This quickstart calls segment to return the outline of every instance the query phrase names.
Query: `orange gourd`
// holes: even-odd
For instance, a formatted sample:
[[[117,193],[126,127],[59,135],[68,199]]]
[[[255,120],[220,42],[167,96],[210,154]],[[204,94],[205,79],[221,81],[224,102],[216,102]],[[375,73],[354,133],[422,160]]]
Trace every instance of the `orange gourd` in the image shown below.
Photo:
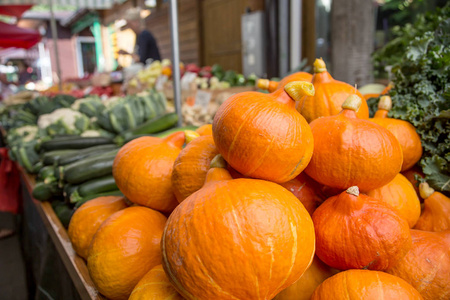
[[[87,265],[90,276],[100,293],[110,299],[127,299],[136,285],[147,272],[157,265],[161,263],[161,255],[160,242],[166,220],[165,216],[158,212],[149,208],[140,206],[136,206],[127,208],[116,213],[109,217],[101,226],[96,233],[90,245]]]
[[[313,261],[309,268],[305,272],[299,280],[292,285],[281,292],[273,300],[310,300],[311,297],[316,288],[326,279],[332,276],[338,272],[337,270],[331,268],[325,264],[316,257],[314,257]]]
[[[400,216],[406,220],[412,229],[420,217],[421,209],[420,201],[415,191],[413,186],[400,172],[391,182],[379,188],[370,191],[366,193],[369,197],[375,198],[395,208]]]
[[[380,187],[392,181],[399,172],[403,161],[401,147],[394,135],[386,129],[372,122],[358,118],[356,112],[362,101],[357,95],[351,95],[343,104],[343,111],[337,115],[317,119],[310,123],[314,139],[314,151],[311,161],[304,172],[318,182],[333,188],[346,189],[352,186],[358,186],[363,192]]]
[[[174,193],[178,201],[181,202],[193,193],[200,189],[203,185],[212,160],[218,153],[217,147],[215,147],[213,138],[210,134],[206,136],[202,136],[195,139],[186,146],[179,154],[174,163],[171,180]]]
[[[406,178],[411,182],[415,190],[417,195],[420,197],[419,186],[420,182],[417,180],[416,179],[416,173],[419,177],[424,178],[425,178],[425,176],[422,171],[420,167],[417,165],[416,165],[411,168],[405,171],[401,172],[405,177]]]
[[[378,300],[382,299],[391,300],[418,300],[423,299],[419,292],[401,278],[380,271],[358,270],[350,270],[336,274],[324,281],[316,290],[310,300]]]
[[[305,174],[302,173],[295,178],[287,182],[279,184],[288,190],[296,196],[305,207],[309,214],[312,215],[315,210],[324,200],[318,192],[317,192],[320,188],[319,184],[315,182]]]
[[[404,257],[411,247],[411,238],[410,231],[407,221],[402,218],[389,206],[379,200],[360,194],[357,187],[352,187],[337,196],[327,199],[321,206],[317,208],[312,217],[314,224],[316,236],[316,254],[323,262],[332,267],[340,270],[355,269],[385,270]]]
[[[178,203],[172,189],[171,178],[173,166],[174,162],[181,150],[186,138],[185,132],[176,132],[163,139],[152,137],[143,137],[133,140],[122,147],[115,158],[113,166],[113,175],[117,185],[120,190],[131,202],[151,208],[162,212],[169,213],[178,205]]]
[[[424,200],[424,207],[421,215],[419,219],[414,228],[419,230],[439,232],[441,231],[450,230],[450,199],[443,194],[439,192],[434,191],[427,183],[421,183],[419,187],[421,196]]]
[[[68,234],[75,252],[84,259],[87,259],[88,255],[88,250],[93,237],[96,232],[103,222],[110,216],[116,212],[126,208],[127,206],[123,197],[117,196],[108,196],[106,197],[101,197],[88,201],[76,210],[71,219],[68,229]]]
[[[450,299],[450,243],[446,240],[444,236],[450,237],[450,231],[440,232],[439,233],[415,230],[411,230],[412,240],[412,247],[405,257],[392,267],[385,271],[399,277],[406,281],[419,291],[425,300],[443,300]]]
[[[258,89],[267,90],[271,93],[278,89],[281,89],[285,87],[288,83],[296,81],[304,81],[311,82],[313,77],[310,73],[304,72],[296,72],[285,77],[280,81],[279,82],[273,81],[271,81],[267,79],[258,79],[257,84]]]
[[[314,249],[314,228],[309,214],[292,193],[277,184],[267,181],[251,179],[233,179],[223,165],[215,158],[212,163],[212,167],[208,172],[205,186],[182,202],[173,212],[168,220],[161,243],[163,258],[163,266],[169,279],[180,294],[187,299],[271,299],[282,290],[297,281],[313,261]]]
[[[306,96],[297,103],[297,110],[304,116],[308,123],[320,117],[337,115],[342,109],[342,105],[347,98],[355,93],[362,99],[362,103],[356,113],[358,118],[369,119],[369,112],[367,104],[363,96],[355,87],[343,82],[333,79],[326,69],[326,65],[322,59],[317,59],[314,63],[314,73],[312,81],[316,92],[314,96]]]
[[[299,99],[305,94],[313,94],[314,90],[311,83],[295,81],[288,84],[283,88],[269,94],[254,92],[246,92],[233,95],[222,104],[214,117],[213,126],[213,135],[216,146],[227,162],[236,170],[244,176],[268,180],[280,183],[288,181],[296,177],[307,165],[311,159],[313,148],[313,141],[311,131],[305,119],[295,110],[294,99]]]
[[[422,146],[420,138],[413,125],[406,121],[386,117],[392,106],[392,102],[390,96],[384,96],[380,98],[377,112],[376,112],[374,117],[369,120],[383,127],[392,132],[399,142],[402,148],[403,156],[403,162],[401,171],[407,170],[414,166],[420,159],[422,155]]]
[[[129,300],[183,300],[184,298],[180,296],[168,279],[162,267],[162,265],[158,265],[152,269],[141,279],[133,290],[130,296]]]
[[[212,124],[206,124],[201,126],[195,130],[200,136],[209,135],[213,136],[212,135]]]

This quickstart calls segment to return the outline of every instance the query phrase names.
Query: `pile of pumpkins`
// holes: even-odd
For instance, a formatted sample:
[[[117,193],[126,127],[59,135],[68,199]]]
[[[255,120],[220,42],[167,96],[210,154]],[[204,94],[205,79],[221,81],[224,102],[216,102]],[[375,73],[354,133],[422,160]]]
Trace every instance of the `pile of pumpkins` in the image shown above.
[[[381,98],[379,109],[374,118],[369,119],[368,108],[363,96],[351,85],[333,79],[319,58],[314,64],[314,75],[296,72],[277,83],[265,82],[270,94],[251,92],[235,94],[221,105],[212,124],[200,127],[196,132],[177,132],[164,139],[143,136],[123,146],[115,158],[113,172],[117,185],[126,197],[104,197],[89,201],[76,211],[69,226],[69,234],[75,251],[86,260],[89,273],[99,292],[109,299],[240,299],[244,300],[261,299],[450,299],[450,199],[423,183],[418,191],[412,168],[422,155],[421,141],[411,124],[386,117],[391,105],[389,96]],[[419,194],[424,201],[422,210]]]

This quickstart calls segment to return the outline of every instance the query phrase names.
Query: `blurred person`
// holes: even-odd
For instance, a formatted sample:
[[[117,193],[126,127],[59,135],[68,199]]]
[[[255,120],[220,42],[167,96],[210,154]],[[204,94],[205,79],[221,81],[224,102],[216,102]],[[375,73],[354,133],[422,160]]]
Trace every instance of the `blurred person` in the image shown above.
[[[143,21],[140,16],[140,8],[132,8],[127,10],[123,18],[127,21],[127,28],[130,28],[136,35],[136,44],[134,53],[129,53],[124,50],[119,50],[119,54],[131,55],[136,62],[140,62],[146,65],[147,59],[157,60],[161,60],[159,50],[155,39],[151,32],[146,29]]]

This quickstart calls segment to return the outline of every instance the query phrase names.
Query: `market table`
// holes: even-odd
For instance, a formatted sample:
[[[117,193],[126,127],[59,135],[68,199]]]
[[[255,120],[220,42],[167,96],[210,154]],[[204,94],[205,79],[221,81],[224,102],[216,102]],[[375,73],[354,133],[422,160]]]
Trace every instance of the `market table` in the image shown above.
[[[96,289],[89,275],[85,261],[74,252],[66,230],[61,223],[49,202],[41,202],[32,198],[31,193],[35,183],[34,176],[27,173],[20,167],[21,175],[23,206],[22,237],[24,255],[27,266],[27,272],[28,280],[32,285],[31,290],[35,290],[36,295],[36,299],[105,299]],[[33,294],[29,298],[35,298]],[[37,286],[32,286],[34,282]]]

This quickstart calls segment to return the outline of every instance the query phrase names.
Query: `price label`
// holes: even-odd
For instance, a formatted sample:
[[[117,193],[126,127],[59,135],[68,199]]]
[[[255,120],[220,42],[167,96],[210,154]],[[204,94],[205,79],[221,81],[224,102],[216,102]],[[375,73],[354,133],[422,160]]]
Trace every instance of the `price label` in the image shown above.
[[[196,106],[200,106],[206,108],[208,108],[210,102],[212,97],[212,93],[206,91],[200,90],[198,90],[196,96],[195,100],[195,104]]]

